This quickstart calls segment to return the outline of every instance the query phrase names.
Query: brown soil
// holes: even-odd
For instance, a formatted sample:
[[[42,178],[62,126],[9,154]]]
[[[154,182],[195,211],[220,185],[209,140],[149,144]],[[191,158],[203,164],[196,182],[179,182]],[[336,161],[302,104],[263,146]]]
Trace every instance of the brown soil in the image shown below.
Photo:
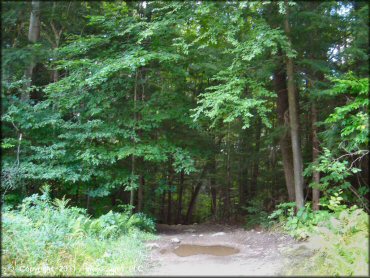
[[[213,224],[202,224],[198,225],[158,225],[158,239],[147,244],[151,247],[150,256],[150,267],[138,275],[179,276],[203,275],[210,276],[215,276],[219,275],[226,276],[231,276],[281,275],[284,270],[284,266],[289,258],[286,258],[284,250],[300,248],[303,246],[289,236],[274,232],[271,232],[251,230],[247,231],[239,227]],[[301,258],[308,257],[304,253]],[[222,252],[217,254],[211,252]]]

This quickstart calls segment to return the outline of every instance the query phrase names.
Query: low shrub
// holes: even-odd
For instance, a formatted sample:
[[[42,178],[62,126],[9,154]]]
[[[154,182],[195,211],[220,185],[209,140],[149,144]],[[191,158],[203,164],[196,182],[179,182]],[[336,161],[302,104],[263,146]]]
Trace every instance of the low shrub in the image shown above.
[[[279,204],[274,212],[268,216],[268,219],[273,220],[277,220],[277,224],[281,225],[285,231],[295,238],[301,240],[305,239],[314,231],[316,226],[321,222],[329,218],[330,215],[328,211],[312,211],[310,203],[308,203],[295,214],[295,202],[288,202]]]
[[[2,220],[3,225],[2,236],[3,241],[2,264],[2,271],[4,275],[127,275],[134,274],[146,259],[144,241],[155,237],[148,232],[154,232],[154,221],[142,214],[135,214],[110,212],[95,219],[90,219],[83,208],[67,207],[68,201],[64,199],[51,201],[46,187],[42,195],[36,194],[26,198],[16,210],[3,207]]]
[[[308,239],[308,244],[312,243],[316,246],[316,250],[313,256],[307,260],[301,261],[293,266],[288,266],[285,274],[304,275],[308,273],[312,275],[339,276],[367,275],[369,270],[369,252],[368,248],[369,236],[368,232],[369,218],[367,213],[355,206],[349,208],[342,204],[341,192],[338,192],[330,197],[327,202],[320,204],[328,209],[313,212],[309,204],[294,214],[294,203],[284,203],[277,206],[277,209],[268,217],[278,221],[284,230],[298,239]]]
[[[353,207],[342,211],[336,216],[332,215],[328,220],[321,223],[312,235],[312,241],[314,241],[316,246],[319,244],[319,248],[309,260],[301,262],[289,268],[285,274],[304,275],[308,274],[320,276],[366,276],[369,272],[369,252],[368,248],[369,240],[368,230],[369,220],[368,215],[361,209]]]

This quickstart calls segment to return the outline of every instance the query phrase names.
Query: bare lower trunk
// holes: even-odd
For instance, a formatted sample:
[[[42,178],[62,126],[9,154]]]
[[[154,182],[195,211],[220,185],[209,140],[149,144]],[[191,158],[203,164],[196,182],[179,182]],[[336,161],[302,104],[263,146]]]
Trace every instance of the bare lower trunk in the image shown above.
[[[217,217],[217,191],[215,187],[213,185],[211,188],[211,212],[214,219]]]
[[[143,207],[143,194],[145,183],[145,179],[143,175],[140,176],[140,181],[138,191],[138,200],[137,211],[140,212],[142,211]]]
[[[301,153],[299,128],[298,105],[295,83],[294,78],[294,69],[293,62],[292,58],[286,56],[286,60],[287,76],[288,79],[287,84],[288,93],[289,111],[290,124],[292,147],[293,156],[294,176],[295,185],[296,203],[297,209],[301,209],[304,205],[303,186],[303,170],[302,153]],[[289,8],[287,0],[285,0],[286,15],[285,17],[284,26],[285,32],[288,38],[290,38],[290,28],[288,20],[288,12]]]
[[[196,201],[197,198],[203,182],[202,180],[205,173],[205,169],[204,168],[199,178],[197,185],[196,185],[191,197],[187,212],[185,220],[185,224],[189,224],[191,221],[192,216]]]
[[[138,75],[138,71],[136,70],[135,80],[134,91],[134,105],[133,109],[134,109],[133,117],[134,123],[133,132],[136,132],[137,112],[136,114],[137,95],[137,89]],[[135,189],[133,185],[134,184],[131,184],[130,195],[130,205],[133,206],[134,206],[135,194]],[[131,164],[132,168],[131,171],[132,179],[134,179],[135,171],[135,156],[136,155],[132,154],[132,160]],[[133,136],[132,140],[135,147],[135,140]]]
[[[180,173],[179,187],[178,192],[178,202],[177,213],[176,222],[177,224],[181,223],[182,213],[182,199],[183,195],[184,177],[184,173],[183,169]]]
[[[89,214],[90,210],[90,196],[91,195],[87,194],[86,203],[86,210]]]
[[[252,196],[257,192],[257,188],[258,186],[257,181],[259,174],[259,152],[260,148],[261,128],[262,126],[261,119],[258,118],[256,124],[255,144],[254,155],[254,159],[252,173],[250,189],[250,195]]]
[[[160,209],[160,216],[163,224],[164,222],[165,224],[165,204],[166,196],[166,192],[164,192],[166,191],[162,192],[161,200]]]
[[[169,185],[168,196],[167,217],[167,224],[171,224],[172,222],[172,195],[173,177],[173,170],[171,160],[170,160],[168,172],[168,187]]]
[[[217,199],[216,182],[215,178],[216,168],[216,157],[214,156],[211,162],[210,169],[210,184],[211,202],[211,214],[214,219],[215,219],[217,212]]]
[[[316,127],[317,119],[317,110],[314,102],[312,102],[311,110],[312,116],[312,152],[313,160],[314,164],[317,160],[319,155],[319,143],[317,135],[317,125]],[[313,210],[319,210],[319,204],[320,192],[318,188],[313,188],[312,193],[312,206]],[[313,181],[315,184],[319,184],[320,180],[320,173],[314,170],[313,175]]]
[[[134,184],[133,178],[134,180],[135,166],[135,157],[136,156],[132,155],[131,166],[131,181],[130,198],[130,205],[133,206],[135,205],[135,191],[134,186],[133,182]]]
[[[200,181],[196,186],[192,194],[189,205],[186,216],[185,223],[185,224],[189,224],[191,222],[192,214],[193,216],[193,211],[196,201],[197,198],[201,187],[202,186],[202,182]]]
[[[80,203],[79,200],[80,202],[79,197],[79,184],[77,184],[75,196],[75,200],[76,204],[79,204]]]
[[[281,137],[279,142],[282,156],[282,160],[283,164],[284,174],[289,201],[294,201],[295,199],[294,177],[293,160],[292,148],[291,144],[291,140],[289,132],[289,112],[288,95],[286,85],[286,76],[285,71],[281,68],[275,72],[274,78],[274,82],[275,90],[278,96],[277,101],[278,122],[279,126],[283,129]]]
[[[52,74],[52,78],[53,82],[58,82],[59,80],[59,73],[57,69],[56,69],[54,70],[53,70]]]
[[[168,198],[167,202],[168,200],[167,213],[167,224],[169,224],[170,226],[172,219],[171,220],[172,210],[172,193],[170,189],[168,192]]]

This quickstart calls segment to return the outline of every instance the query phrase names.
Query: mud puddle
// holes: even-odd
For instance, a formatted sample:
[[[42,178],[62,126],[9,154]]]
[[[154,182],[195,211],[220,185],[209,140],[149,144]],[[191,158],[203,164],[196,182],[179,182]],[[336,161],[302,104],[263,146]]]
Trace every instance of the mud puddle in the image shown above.
[[[231,247],[219,245],[203,246],[201,245],[183,244],[181,245],[180,245],[173,251],[177,256],[184,257],[203,254],[207,255],[222,256],[227,256],[239,253],[240,251],[239,249]]]

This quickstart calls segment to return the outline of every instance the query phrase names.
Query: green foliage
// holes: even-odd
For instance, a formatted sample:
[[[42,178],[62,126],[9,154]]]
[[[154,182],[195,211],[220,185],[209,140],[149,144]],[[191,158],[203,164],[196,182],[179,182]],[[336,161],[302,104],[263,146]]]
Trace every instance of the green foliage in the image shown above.
[[[304,172],[306,176],[311,175],[313,171],[319,172],[321,177],[319,184],[311,183],[309,186],[319,188],[323,193],[326,198],[342,189],[344,201],[355,203],[366,209],[368,201],[364,197],[368,191],[367,186],[360,186],[356,190],[350,182],[350,178],[361,175],[361,161],[368,155],[369,151],[367,150],[369,125],[368,110],[369,103],[368,96],[368,78],[359,78],[350,73],[339,78],[331,79],[334,84],[331,89],[324,91],[325,96],[340,98],[346,99],[345,104],[335,108],[333,113],[328,116],[322,124],[327,127],[326,131],[321,134],[323,141],[322,148],[323,150],[316,162],[308,166]]]
[[[143,231],[153,233],[157,230],[155,228],[155,224],[154,220],[143,213],[138,213],[131,215],[131,216],[128,222],[128,225],[139,229]]]
[[[369,120],[368,112],[369,103],[368,94],[369,82],[368,78],[358,78],[350,73],[339,79],[333,79],[335,86],[326,93],[330,96],[337,97],[346,96],[347,100],[345,105],[336,107],[334,111],[324,122],[332,127],[334,125],[339,130],[341,141],[339,147],[343,149],[347,152],[351,152],[360,150],[368,144]]]
[[[3,249],[2,272],[8,275],[55,275],[66,274],[70,275],[113,274],[132,274],[145,259],[143,254],[144,248],[142,241],[152,237],[138,229],[150,232],[155,230],[153,220],[142,214],[115,213],[110,212],[96,219],[90,219],[87,215],[85,210],[75,207],[67,207],[68,199],[55,199],[52,203],[49,194],[49,188],[46,187],[42,195],[35,194],[24,199],[17,210],[4,209],[2,217],[4,242]]]
[[[320,180],[320,184],[317,185],[312,183],[311,186],[316,186],[322,191],[330,193],[334,191],[338,191],[340,189],[347,189],[350,185],[346,179],[358,171],[360,171],[358,168],[354,167],[351,168],[347,160],[340,160],[334,157],[333,153],[328,149],[324,148],[322,153],[315,164],[310,167],[306,168],[304,173],[307,177],[313,170],[324,174]]]
[[[262,228],[266,229],[270,227],[272,223],[268,218],[269,214],[269,212],[265,209],[264,202],[268,199],[268,195],[266,191],[262,191],[262,193],[260,193],[251,200],[249,201],[247,206],[242,207],[242,209],[246,211],[247,215],[245,221],[245,228],[249,229],[254,228],[259,225]]]
[[[336,192],[332,195],[328,201],[329,202],[320,202],[321,206],[326,207],[330,210],[334,212],[336,214],[340,213],[346,209],[346,205],[341,204],[341,203],[343,199],[341,196],[342,192],[342,190],[339,190],[339,192]]]
[[[313,275],[338,276],[349,275],[347,276],[366,275],[368,271],[369,255],[367,246],[369,238],[368,232],[369,216],[364,211],[356,206],[348,207],[342,204],[343,198],[341,197],[342,191],[333,194],[328,201],[320,201],[320,205],[329,210],[312,211],[308,204],[295,214],[294,211],[295,203],[282,203],[277,205],[277,209],[268,218],[277,220],[288,233],[298,239],[306,239],[308,247],[312,248],[316,251],[313,256],[304,261],[300,261],[286,267],[284,274],[304,275],[306,273],[312,273]],[[290,255],[295,256],[294,251]]]
[[[325,222],[320,223],[320,226],[316,230],[315,236],[311,240],[320,246],[316,253],[308,261],[298,263],[285,274],[291,274],[300,275],[308,273],[319,276],[367,276],[369,269],[369,254],[368,250],[369,236],[368,232],[369,216],[362,210],[355,207],[350,208],[342,208],[340,213],[335,216],[333,215]]]
[[[332,194],[328,199],[324,197],[320,199],[320,205],[329,209],[325,210],[312,211],[311,204],[307,202],[304,207],[299,210],[295,214],[295,202],[286,203],[282,203],[276,206],[277,209],[271,214],[270,214],[268,218],[277,220],[288,233],[298,239],[305,239],[317,231],[318,225],[332,217],[338,216],[342,212],[348,209],[346,205],[342,204],[343,198],[340,196],[344,193],[340,190]],[[351,210],[356,207],[355,205]]]
[[[277,219],[279,224],[282,225],[283,229],[291,235],[296,238],[301,240],[306,238],[312,233],[319,222],[328,217],[328,211],[321,211],[313,212],[311,208],[309,202],[295,214],[295,202],[291,202],[289,203],[282,203],[277,205],[277,209],[273,213],[268,216],[269,219]]]
[[[203,183],[196,200],[193,219],[199,222],[210,218],[212,201],[216,198],[215,216],[238,218],[240,208],[245,207],[247,227],[268,227],[272,219],[278,219],[288,231],[299,238],[307,238],[328,215],[338,216],[350,203],[367,208],[368,192],[365,165],[368,154],[368,4],[360,1],[288,2],[291,31],[289,40],[284,32],[285,4],[281,1],[211,1],[41,2],[41,35],[37,43],[29,43],[27,36],[31,9],[30,3],[6,1],[2,4],[2,133],[2,199],[8,205],[22,204],[19,209],[5,212],[7,244],[14,264],[17,255],[23,263],[40,263],[38,250],[48,258],[48,264],[57,265],[65,260],[79,269],[75,274],[117,274],[109,271],[116,264],[136,265],[135,258],[142,249],[135,237],[146,237],[137,229],[154,232],[154,220],[143,214],[131,214],[133,205],[118,212],[129,200],[130,191],[134,191],[134,205],[141,204],[144,212],[166,221],[167,209],[172,208],[172,219],[178,208],[181,184],[183,214],[193,193],[194,185]],[[320,173],[321,181],[310,186],[321,190],[321,206],[327,210],[313,212],[308,204],[295,215],[292,203],[281,204],[268,220],[274,201],[286,199],[279,191],[284,188],[283,160],[279,154],[283,147],[281,139],[289,121],[287,113],[280,111],[284,103],[286,57],[294,58],[294,82],[299,93],[301,146],[304,165],[312,161],[311,124],[317,124],[321,151],[319,159],[305,170],[307,179],[315,171]],[[46,182],[51,184],[50,194],[58,199],[53,203],[45,196],[32,195]],[[68,202],[62,196],[69,198],[74,205],[87,207],[89,212],[100,218],[89,219],[85,210],[67,206]],[[319,123],[313,123],[309,116],[313,102],[317,107]],[[90,271],[85,268],[90,262],[103,270]],[[25,70],[32,66],[36,66],[30,79]]]

